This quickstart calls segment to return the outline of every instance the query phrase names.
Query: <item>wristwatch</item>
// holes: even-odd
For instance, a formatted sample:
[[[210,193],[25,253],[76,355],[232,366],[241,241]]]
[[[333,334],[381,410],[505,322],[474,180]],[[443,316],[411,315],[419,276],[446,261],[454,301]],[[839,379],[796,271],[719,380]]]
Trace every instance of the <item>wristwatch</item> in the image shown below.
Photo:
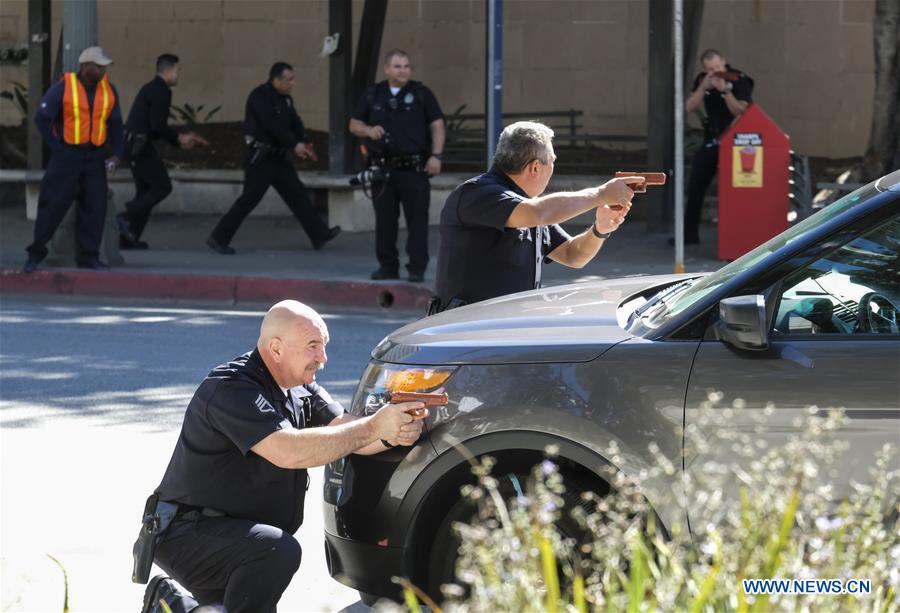
[[[596,223],[592,223],[590,227],[592,232],[594,236],[600,239],[607,239],[611,234],[611,232],[607,233],[600,233],[596,227]]]
[[[439,160],[440,161],[442,161],[442,153],[432,153],[431,156]]]

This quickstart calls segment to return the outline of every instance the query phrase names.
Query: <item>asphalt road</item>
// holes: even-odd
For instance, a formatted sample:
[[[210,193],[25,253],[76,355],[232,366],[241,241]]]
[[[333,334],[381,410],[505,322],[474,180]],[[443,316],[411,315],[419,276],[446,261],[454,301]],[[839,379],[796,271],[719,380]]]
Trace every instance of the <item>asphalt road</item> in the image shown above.
[[[139,609],[144,587],[130,583],[131,549],[145,498],[159,482],[171,454],[185,408],[195,388],[212,366],[253,348],[263,311],[229,311],[212,308],[97,302],[3,299],[0,309],[0,540],[0,582],[3,586],[0,610],[61,611],[64,578],[47,554],[59,560],[68,574],[71,611],[119,611]],[[301,568],[281,601],[279,611],[367,611],[355,592],[331,579],[325,565],[320,497],[322,469],[315,469],[307,502],[306,520],[297,535],[304,552]],[[339,401],[348,404],[373,346],[389,332],[415,317],[399,313],[349,311],[322,313],[330,329],[329,363],[318,379]]]

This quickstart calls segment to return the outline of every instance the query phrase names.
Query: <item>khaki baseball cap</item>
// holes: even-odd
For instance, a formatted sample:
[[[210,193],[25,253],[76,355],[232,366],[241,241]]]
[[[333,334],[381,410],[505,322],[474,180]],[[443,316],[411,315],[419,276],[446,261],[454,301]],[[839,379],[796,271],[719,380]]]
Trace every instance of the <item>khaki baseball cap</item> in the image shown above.
[[[105,66],[110,65],[114,61],[108,57],[103,48],[96,46],[92,46],[83,50],[79,57],[79,64],[89,63],[93,63],[99,66]]]

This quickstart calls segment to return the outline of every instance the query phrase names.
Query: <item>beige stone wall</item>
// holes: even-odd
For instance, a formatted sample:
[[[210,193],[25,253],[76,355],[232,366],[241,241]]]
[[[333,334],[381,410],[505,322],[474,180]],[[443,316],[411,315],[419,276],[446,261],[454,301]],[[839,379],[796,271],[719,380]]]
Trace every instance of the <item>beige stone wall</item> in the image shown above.
[[[868,139],[874,84],[874,63],[872,35],[874,0],[807,0],[711,1],[707,0],[699,46],[718,48],[736,66],[751,74],[755,80],[755,99],[791,137],[793,148],[804,153],[837,157],[859,155],[864,151]]]
[[[174,92],[173,103],[223,107],[216,119],[240,120],[248,91],[266,78],[267,67],[278,58],[294,64],[297,76],[295,98],[308,127],[328,129],[328,66],[318,55],[327,29],[327,2],[320,0],[99,0],[100,42],[117,61],[111,75],[126,102],[126,109],[140,85],[153,76],[153,61],[160,51],[171,51],[182,57],[182,83]],[[812,155],[849,156],[861,154],[867,140],[874,83],[872,41],[873,0],[706,0],[700,48],[717,47],[731,62],[756,78],[755,98],[792,138],[795,149]],[[649,0],[505,0],[504,103],[508,111],[583,109],[585,130],[597,133],[645,133]],[[432,86],[447,114],[465,103],[469,112],[483,111],[484,0],[390,0],[382,48],[403,47],[413,55],[414,77]],[[0,45],[27,41],[26,0],[0,1]],[[27,80],[25,68],[2,66],[0,88],[8,88],[10,80]],[[17,118],[7,101],[1,101],[0,122],[9,123]],[[355,39],[364,1],[354,0]],[[54,16],[62,18],[62,0],[53,0]],[[60,19],[54,19],[54,41],[58,36]]]

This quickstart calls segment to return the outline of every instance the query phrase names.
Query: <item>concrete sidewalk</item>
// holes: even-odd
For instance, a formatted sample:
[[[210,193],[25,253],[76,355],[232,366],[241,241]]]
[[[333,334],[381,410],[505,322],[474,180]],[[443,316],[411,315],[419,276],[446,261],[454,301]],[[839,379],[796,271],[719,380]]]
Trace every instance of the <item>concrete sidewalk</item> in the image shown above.
[[[211,251],[204,241],[219,218],[208,215],[153,215],[143,237],[151,245],[147,251],[122,251],[126,263],[104,273],[46,265],[30,276],[19,272],[26,256],[24,249],[31,239],[33,224],[25,218],[25,205],[0,207],[0,294],[17,293],[140,297],[173,300],[205,300],[224,304],[263,303],[292,296],[318,306],[388,307],[400,309],[424,309],[433,288],[439,230],[433,226],[430,231],[431,258],[424,285],[404,281],[370,282],[369,275],[377,266],[374,255],[374,236],[372,232],[343,233],[321,250],[314,251],[298,223],[291,217],[249,216],[231,244],[238,252],[228,257]],[[673,271],[674,249],[666,244],[667,235],[645,233],[643,220],[626,223],[584,269],[576,270],[555,264],[544,266],[544,285],[555,285],[599,278],[665,273]],[[714,270],[722,264],[716,257],[715,227],[702,227],[702,244],[686,248],[685,268],[688,272]],[[405,233],[401,230],[399,242],[402,263]],[[578,233],[585,225],[581,223],[566,229]]]

